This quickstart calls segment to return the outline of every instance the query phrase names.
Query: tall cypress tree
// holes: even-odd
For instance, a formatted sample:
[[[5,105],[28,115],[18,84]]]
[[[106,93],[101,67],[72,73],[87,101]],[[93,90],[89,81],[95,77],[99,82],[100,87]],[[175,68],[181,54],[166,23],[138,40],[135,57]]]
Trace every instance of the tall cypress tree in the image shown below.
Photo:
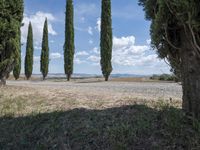
[[[112,37],[112,27],[111,10],[111,1],[109,0],[102,0],[102,5],[101,22],[101,31],[100,44],[101,62],[100,60],[102,73],[105,79],[105,81],[108,81],[108,79],[112,71],[112,62],[111,64],[112,56],[112,44],[113,46]]]
[[[74,44],[74,23],[73,16],[74,18],[73,5],[73,0],[67,0],[66,9],[65,27],[65,35],[64,52],[64,65],[65,73],[67,76],[67,80],[69,81],[73,72],[73,68],[74,52],[75,47]]]
[[[23,17],[23,13],[24,9],[23,0],[0,0],[0,11],[1,9],[0,16],[0,84],[6,84],[6,78],[13,69],[15,65],[15,63],[17,56],[19,41],[19,28],[20,28]]]
[[[29,24],[28,31],[27,42],[26,49],[25,64],[25,75],[27,79],[28,80],[29,80],[32,74],[33,66],[33,54],[34,50],[33,45],[33,35],[31,21]]]
[[[47,17],[44,24],[43,33],[42,47],[41,56],[41,65],[40,69],[43,76],[43,79],[44,81],[48,73],[49,61],[49,51],[48,36],[48,26]]]
[[[19,79],[20,74],[21,70],[21,35],[20,28],[18,28],[18,33],[16,38],[18,39],[17,48],[16,55],[15,66],[13,72],[13,74],[16,80]]]

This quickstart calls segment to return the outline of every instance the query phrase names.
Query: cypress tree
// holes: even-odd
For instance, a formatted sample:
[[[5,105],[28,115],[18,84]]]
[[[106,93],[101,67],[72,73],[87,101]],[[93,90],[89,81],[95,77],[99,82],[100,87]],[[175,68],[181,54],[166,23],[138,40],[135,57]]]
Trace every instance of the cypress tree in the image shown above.
[[[29,80],[32,74],[33,66],[33,54],[34,50],[33,45],[33,35],[31,22],[30,21],[28,29],[27,42],[26,49],[25,64],[25,75],[27,79],[28,80]]]
[[[105,79],[105,81],[108,81],[108,79],[112,71],[112,65],[111,61],[112,57],[112,27],[111,10],[111,1],[109,0],[102,0],[102,5],[101,22],[101,31],[100,44],[101,62],[100,60],[102,73]]]
[[[6,78],[13,69],[15,65],[15,63],[17,56],[18,49],[18,45],[20,45],[19,40],[19,28],[20,28],[23,17],[23,11],[24,9],[23,0],[0,0],[0,11],[1,9],[0,16],[0,84],[6,84]]]
[[[73,7],[73,0],[67,0],[66,9],[65,27],[65,35],[64,52],[64,65],[65,73],[67,76],[67,80],[69,81],[73,72],[73,68],[74,52],[75,47],[74,44],[74,23],[73,16],[74,18]]]
[[[15,66],[13,72],[13,74],[16,80],[19,79],[21,68],[21,35],[20,28],[18,28],[18,33],[16,38],[17,38],[19,42],[17,44],[16,58],[15,62]]]
[[[48,73],[49,59],[49,51],[48,36],[48,28],[47,17],[44,24],[43,33],[42,47],[41,56],[41,65],[40,69],[43,76],[43,79],[44,81]]]
[[[182,83],[183,95],[183,99],[182,103],[183,109],[186,113],[200,120],[200,68],[200,27],[199,29],[200,21],[200,4],[199,0],[139,0],[139,4],[143,6],[146,15],[146,19],[151,20],[151,27],[150,31],[151,33],[152,47],[156,50],[159,57],[163,59],[167,59],[171,66],[173,71],[180,76]]]

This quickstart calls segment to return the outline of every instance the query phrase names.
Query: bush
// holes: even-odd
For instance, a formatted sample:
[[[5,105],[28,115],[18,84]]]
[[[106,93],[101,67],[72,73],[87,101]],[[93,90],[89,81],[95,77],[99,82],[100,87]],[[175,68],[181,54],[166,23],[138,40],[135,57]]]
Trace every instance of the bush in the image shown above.
[[[173,74],[163,74],[159,75],[154,75],[149,78],[153,80],[167,81],[173,81],[178,82],[179,81],[177,77]]]

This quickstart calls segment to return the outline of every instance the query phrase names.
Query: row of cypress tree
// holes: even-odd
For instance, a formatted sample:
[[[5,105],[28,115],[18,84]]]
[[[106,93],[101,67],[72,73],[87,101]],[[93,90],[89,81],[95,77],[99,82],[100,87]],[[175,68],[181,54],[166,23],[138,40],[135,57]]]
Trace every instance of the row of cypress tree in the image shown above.
[[[112,65],[111,61],[112,57],[112,44],[113,46],[112,39],[112,28],[111,9],[111,0],[102,0],[102,4],[101,23],[101,30],[100,45],[100,49],[101,61],[100,61],[102,73],[105,79],[105,81],[108,81],[108,79],[112,71]],[[66,10],[65,29],[65,34],[64,53],[64,59],[65,63],[64,67],[65,69],[65,73],[67,76],[68,81],[69,81],[73,72],[74,48],[75,50],[74,41],[74,35],[73,10],[73,0],[67,0]]]
[[[108,81],[109,76],[112,71],[112,65],[111,61],[112,57],[112,30],[111,9],[111,1],[109,0],[102,0],[101,26],[100,49],[101,47],[101,61],[100,61],[102,73],[105,79],[105,81]],[[65,29],[64,55],[64,68],[67,79],[69,81],[73,72],[73,65],[75,49],[74,40],[74,19],[73,4],[73,0],[67,0],[66,6]],[[41,57],[41,63],[40,70],[43,76],[43,79],[45,79],[48,73],[49,57],[48,31],[48,29],[47,18],[45,21],[43,32],[42,46]],[[33,50],[34,52],[33,43],[33,35],[31,23],[30,22],[28,30],[27,43],[26,49],[25,66],[25,75],[28,80],[31,76],[33,68]],[[16,79],[19,78],[20,68],[21,64],[20,63],[21,58],[19,56],[18,58],[18,63],[17,63],[14,71],[14,75]]]
[[[40,70],[43,76],[43,80],[45,79],[48,73],[49,61],[49,52],[48,35],[48,28],[47,17],[44,24],[43,32],[42,45],[41,55],[40,64]],[[25,75],[27,79],[28,80],[29,80],[32,74],[33,68],[33,56],[34,52],[33,39],[33,32],[31,23],[30,21],[28,29],[27,42],[26,48],[25,63]],[[20,70],[21,63],[20,65],[16,65],[17,70]],[[19,77],[19,75],[15,76],[15,79],[18,79]],[[14,71],[13,69],[13,75],[14,73]],[[19,57],[18,59],[20,59]],[[19,72],[21,71],[17,71]],[[19,61],[20,63],[20,60]]]
[[[23,0],[16,2],[18,5],[14,7],[15,1],[8,0],[10,1],[2,1],[0,6],[2,10],[7,10],[0,14],[2,19],[1,18],[0,29],[2,30],[0,38],[1,38],[0,49],[0,76],[1,82],[5,84],[5,80],[13,69],[13,76],[14,74],[15,79],[19,79],[21,68],[21,43],[20,39],[21,35],[20,28],[22,24],[23,12],[24,9],[23,4]],[[112,31],[111,8],[111,4],[110,0],[102,0],[101,26],[101,35],[100,40],[101,54],[101,67],[102,73],[107,82],[109,76],[112,71],[112,66],[111,62],[112,56]],[[74,42],[74,19],[73,4],[73,0],[67,0],[66,6],[66,10],[65,15],[66,13],[65,24],[65,32],[64,55],[64,69],[68,80],[70,80],[71,76],[73,73],[73,65],[75,49]],[[33,55],[34,51],[33,40],[33,32],[31,23],[29,23],[26,49],[25,64],[24,69],[26,78],[30,79],[33,69]],[[42,44],[41,57],[41,63],[40,70],[43,76],[44,80],[48,74],[49,58],[48,29],[48,24],[46,19],[44,24]],[[18,14],[13,14],[11,9],[12,8],[18,9]],[[12,6],[9,11],[7,6]],[[9,18],[13,19],[10,21],[6,21],[10,19]],[[2,18],[8,18],[7,20]],[[9,28],[11,30],[5,30]]]

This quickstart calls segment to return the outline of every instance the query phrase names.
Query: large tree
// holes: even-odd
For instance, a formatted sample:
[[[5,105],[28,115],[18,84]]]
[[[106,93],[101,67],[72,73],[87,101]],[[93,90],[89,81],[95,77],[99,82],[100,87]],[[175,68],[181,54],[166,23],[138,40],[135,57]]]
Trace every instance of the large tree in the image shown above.
[[[74,41],[74,19],[73,4],[73,0],[67,0],[66,9],[65,27],[65,35],[64,52],[64,65],[65,73],[67,76],[67,80],[69,81],[73,73],[73,69],[74,53],[74,48],[75,50]]]
[[[42,47],[41,56],[41,65],[40,69],[42,73],[43,77],[43,81],[45,79],[48,73],[49,61],[49,51],[48,36],[48,26],[47,17],[44,24],[43,33]]]
[[[192,115],[196,118],[200,119],[200,4],[199,0],[139,0],[139,4],[143,6],[146,13],[146,18],[152,22],[151,27],[151,31],[152,45],[157,51],[160,57],[169,61],[172,67],[172,70],[179,71],[182,83],[183,91],[183,108],[187,113]]]
[[[101,22],[101,30],[100,45],[101,61],[100,61],[102,73],[105,79],[105,81],[108,81],[108,79],[112,71],[112,61],[111,63],[112,57],[112,44],[113,46],[112,37],[112,27],[111,10],[111,1],[109,0],[102,0],[102,5]]]
[[[25,75],[27,79],[28,80],[29,80],[32,74],[33,68],[33,54],[34,50],[33,45],[33,34],[31,22],[29,24],[28,30],[26,50],[25,63]]]
[[[17,60],[16,60],[18,53],[20,43],[19,42],[19,36],[20,38],[19,31],[20,26],[21,28],[21,24],[23,17],[23,11],[24,9],[23,0],[0,0],[0,78],[1,82],[0,84],[6,84],[6,77],[13,69]]]

